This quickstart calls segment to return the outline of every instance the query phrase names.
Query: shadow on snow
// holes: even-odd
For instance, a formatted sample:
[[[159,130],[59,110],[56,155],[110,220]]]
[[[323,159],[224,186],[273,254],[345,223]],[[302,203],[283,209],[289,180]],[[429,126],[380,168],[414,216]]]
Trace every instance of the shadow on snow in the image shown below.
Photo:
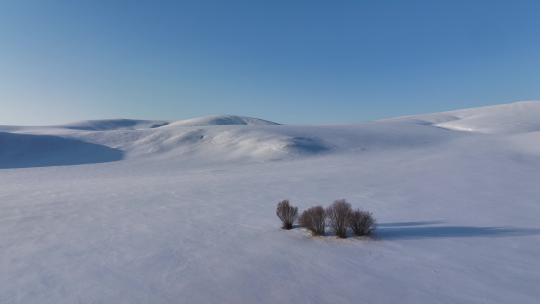
[[[441,238],[485,237],[503,237],[540,235],[540,229],[532,228],[500,227],[465,226],[429,226],[444,223],[441,221],[421,221],[419,222],[405,222],[383,223],[379,224],[376,233],[376,238],[383,240],[410,239]]]
[[[89,143],[74,139],[57,136],[45,135],[15,134],[15,133],[0,132],[0,169],[57,166],[75,165],[116,161],[123,159],[123,151],[98,144]]]

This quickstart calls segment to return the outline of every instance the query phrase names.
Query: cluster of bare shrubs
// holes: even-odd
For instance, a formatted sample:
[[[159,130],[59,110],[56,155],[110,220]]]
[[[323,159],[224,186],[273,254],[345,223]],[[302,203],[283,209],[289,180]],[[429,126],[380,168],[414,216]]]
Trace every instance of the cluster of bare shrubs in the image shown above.
[[[325,209],[321,206],[312,207],[302,212],[298,219],[299,225],[311,231],[313,235],[324,235],[327,224],[335,233],[339,238],[347,238],[348,228],[355,235],[360,236],[364,236],[372,234],[376,225],[375,220],[370,212],[360,210],[360,209],[353,210],[351,206],[345,199],[333,201],[335,202]],[[291,206],[288,200],[284,200],[278,204],[276,213],[282,222],[282,228],[287,229],[292,229],[298,214],[298,208]]]
[[[313,235],[325,235],[325,226],[326,212],[322,206],[315,206],[304,211],[301,215],[299,219],[299,225],[311,231]]]
[[[293,228],[293,225],[298,215],[298,208],[290,205],[288,200],[284,200],[280,202],[277,204],[276,214],[280,219],[282,222],[282,228],[288,230]]]

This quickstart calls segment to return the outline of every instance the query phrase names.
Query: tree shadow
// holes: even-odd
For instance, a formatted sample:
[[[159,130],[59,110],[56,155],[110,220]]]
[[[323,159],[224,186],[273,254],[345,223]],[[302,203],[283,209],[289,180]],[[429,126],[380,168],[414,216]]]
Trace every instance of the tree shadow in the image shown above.
[[[401,222],[397,222],[383,223],[376,225],[379,227],[395,227],[414,226],[434,225],[444,223],[444,221],[440,221],[438,220],[436,221],[419,221]]]
[[[438,238],[491,237],[532,236],[531,235],[540,235],[540,229],[534,228],[499,227],[465,226],[428,226],[430,225],[443,223],[439,221],[432,221],[428,222],[414,222],[392,223],[385,223],[379,224],[376,233],[376,238],[384,240],[391,240],[402,239],[406,240],[415,239]]]

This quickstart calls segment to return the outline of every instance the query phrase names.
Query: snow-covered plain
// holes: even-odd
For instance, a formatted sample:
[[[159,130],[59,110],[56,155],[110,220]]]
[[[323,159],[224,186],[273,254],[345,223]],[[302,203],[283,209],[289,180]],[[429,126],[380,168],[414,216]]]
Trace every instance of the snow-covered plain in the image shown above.
[[[287,126],[250,118],[233,116],[209,117],[177,122],[118,120],[78,122],[62,126],[34,127],[0,126],[0,303],[540,303],[540,102],[524,102],[497,106],[399,118],[354,125],[330,126]],[[380,224],[374,239],[311,237],[304,229],[281,230],[274,205],[286,197],[302,209],[346,197],[353,205],[372,211]]]

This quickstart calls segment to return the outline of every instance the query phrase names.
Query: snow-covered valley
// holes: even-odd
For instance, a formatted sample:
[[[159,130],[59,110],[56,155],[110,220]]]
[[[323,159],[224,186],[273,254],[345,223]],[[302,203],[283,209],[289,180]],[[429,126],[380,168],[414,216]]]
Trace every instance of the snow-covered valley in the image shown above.
[[[504,105],[390,119],[354,125],[314,126],[281,125],[264,120],[237,116],[214,116],[174,122],[129,120],[87,121],[58,126],[34,127],[0,126],[0,303],[406,303],[539,303],[540,291],[540,186],[540,102],[523,102]],[[302,209],[318,204],[328,205],[335,199],[346,198],[354,206],[371,210],[379,223],[374,239],[313,237],[304,229],[282,230],[274,211],[277,201],[288,198]]]

